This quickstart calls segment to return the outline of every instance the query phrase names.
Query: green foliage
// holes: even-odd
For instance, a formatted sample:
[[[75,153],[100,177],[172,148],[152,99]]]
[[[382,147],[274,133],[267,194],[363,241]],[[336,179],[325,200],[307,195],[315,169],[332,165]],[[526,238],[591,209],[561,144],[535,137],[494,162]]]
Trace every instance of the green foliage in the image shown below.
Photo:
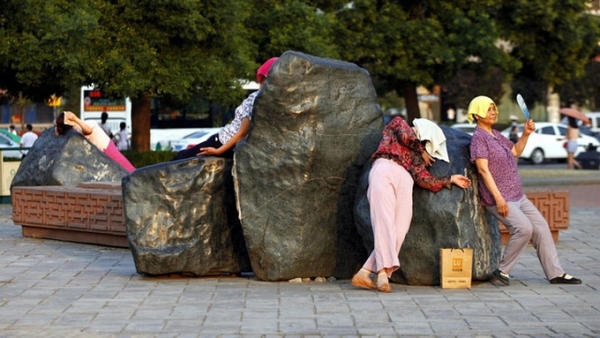
[[[251,1],[251,14],[246,21],[245,26],[249,32],[249,38],[255,45],[257,52],[255,59],[258,65],[271,57],[282,55],[287,49],[322,57],[339,58],[338,49],[334,42],[333,30],[335,26],[335,17],[317,8],[313,1],[297,0],[271,0],[269,1]],[[323,4],[330,6],[332,4]]]
[[[335,37],[343,59],[356,63],[370,71],[379,94],[394,90],[401,91],[405,98],[409,121],[420,115],[417,100],[416,85],[429,86],[451,80],[460,69],[471,67],[473,63],[483,74],[492,67],[509,69],[510,62],[504,53],[495,45],[499,35],[496,24],[492,18],[492,14],[502,1],[483,0],[473,1],[437,1],[401,2],[389,0],[358,0],[352,2],[353,6],[347,6],[336,12],[340,27]]]
[[[477,69],[465,68],[458,71],[455,77],[450,81],[446,83],[447,93],[445,104],[453,103],[455,107],[467,107],[473,98],[480,95],[484,95],[492,98],[495,102],[499,102],[504,93],[502,85],[505,74],[501,69],[495,68],[485,71],[478,71]]]
[[[596,61],[590,61],[586,66],[586,71],[583,77],[569,81],[557,87],[557,92],[559,93],[561,100],[561,106],[569,106],[573,103],[575,103],[580,107],[586,107],[593,111],[600,111],[600,62]]]
[[[132,150],[122,151],[123,155],[130,161],[135,168],[139,168],[150,165],[171,161],[171,160],[175,154],[174,152],[166,151],[149,151],[139,152]]]
[[[385,91],[399,88],[399,83],[405,82],[429,86],[451,78],[457,70],[474,58],[486,64],[499,64],[502,60],[502,54],[495,44],[497,37],[496,27],[489,12],[494,9],[494,1],[440,1],[408,2],[361,0],[352,2],[355,6],[338,11],[337,15],[341,28],[337,43],[341,48],[343,58],[357,63],[366,68],[379,79]]]
[[[511,57],[520,62],[522,66],[518,69],[516,78],[525,78],[535,82],[541,82],[548,86],[553,86],[583,75],[585,65],[598,42],[598,37],[600,33],[591,16],[585,14],[587,0],[551,0],[547,1],[529,0],[505,1],[494,18],[501,28],[501,37],[510,43],[513,47],[509,53]]]
[[[44,100],[52,94],[63,95],[71,88],[93,83],[112,96],[130,96],[134,105],[132,145],[149,149],[149,103],[151,98],[159,96],[185,101],[200,92],[216,103],[227,105],[237,105],[244,97],[238,79],[254,80],[256,68],[267,59],[290,50],[352,62],[369,70],[378,93],[396,92],[404,96],[409,115],[417,110],[415,85],[454,84],[468,89],[454,95],[458,104],[478,92],[495,97],[500,94],[499,85],[487,83],[509,81],[527,97],[544,101],[543,88],[562,84],[570,80],[597,83],[597,79],[584,80],[584,70],[600,35],[597,19],[585,14],[587,0],[435,0],[413,1],[378,0],[252,0],[141,0],[0,0],[0,88],[8,90],[8,97]],[[572,87],[570,95],[591,103],[592,90],[585,90]]]

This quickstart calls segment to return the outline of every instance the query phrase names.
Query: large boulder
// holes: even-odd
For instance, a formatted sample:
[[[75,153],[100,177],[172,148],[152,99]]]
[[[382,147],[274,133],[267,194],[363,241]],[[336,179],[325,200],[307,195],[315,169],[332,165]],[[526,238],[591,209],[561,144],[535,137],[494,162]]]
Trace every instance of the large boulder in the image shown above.
[[[469,147],[471,136],[467,134],[442,125],[441,127],[446,137],[450,163],[438,159],[429,170],[433,175],[440,176],[455,174],[464,174],[466,167],[467,175],[472,181],[471,188],[464,190],[455,186],[450,190],[445,188],[436,193],[419,187],[415,184],[413,190],[413,216],[410,228],[402,247],[399,256],[401,266],[399,270],[393,274],[392,281],[412,285],[438,285],[440,281],[440,273],[439,248],[474,248],[472,278],[476,280],[487,280],[499,263],[501,255],[501,238],[496,219],[487,213],[480,203],[479,199],[476,169],[469,159]],[[357,194],[356,203],[354,211],[357,227],[366,248],[369,252],[373,250],[373,233],[370,220],[369,203],[367,197],[369,164],[365,165]]]
[[[55,135],[53,127],[43,131],[21,163],[11,184],[11,188],[15,186],[42,186],[51,185],[74,186],[82,182],[119,181],[129,173],[116,162],[107,156],[95,146],[88,141],[80,134],[72,129],[64,135],[60,136]]]
[[[196,157],[189,159],[158,164],[141,168],[125,177],[122,182],[127,235],[137,272],[150,275],[176,274],[189,274],[198,276],[252,271],[250,265],[240,223],[237,214],[231,172],[232,160],[214,157]]]
[[[234,177],[239,213],[254,273],[261,280],[283,280],[301,277],[329,277],[348,278],[357,270],[366,258],[366,252],[355,227],[352,212],[358,179],[362,168],[378,145],[383,125],[382,113],[368,72],[354,64],[288,51],[282,55],[272,67],[267,80],[255,101],[252,130],[246,142],[237,146],[235,154]]]

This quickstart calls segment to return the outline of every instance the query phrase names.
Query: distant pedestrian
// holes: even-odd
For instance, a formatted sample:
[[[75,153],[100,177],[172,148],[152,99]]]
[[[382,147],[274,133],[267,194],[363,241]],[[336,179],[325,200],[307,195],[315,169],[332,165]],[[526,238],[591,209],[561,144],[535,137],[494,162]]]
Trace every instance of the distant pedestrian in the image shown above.
[[[23,147],[28,147],[28,148],[32,147],[35,142],[38,138],[38,135],[31,130],[33,129],[31,124],[27,124],[26,127],[26,131],[21,138],[20,146]],[[28,150],[21,150],[22,158],[23,159],[28,154]]]
[[[14,125],[10,125],[9,128],[9,132],[13,134],[14,135],[18,135],[18,134]]]
[[[579,129],[577,119],[569,116],[568,119],[568,126],[566,136],[567,141],[566,142],[565,147],[567,151],[567,168],[570,170],[574,168],[576,169],[580,169],[582,168],[579,162],[575,158],[575,154],[578,148]]]
[[[129,133],[126,128],[126,123],[121,121],[120,126],[120,130],[115,136],[115,140],[117,144],[118,151],[129,150]]]
[[[100,126],[109,137],[112,141],[114,137],[110,127],[107,122],[108,117],[108,113],[106,112],[102,112],[101,117],[101,121]]]

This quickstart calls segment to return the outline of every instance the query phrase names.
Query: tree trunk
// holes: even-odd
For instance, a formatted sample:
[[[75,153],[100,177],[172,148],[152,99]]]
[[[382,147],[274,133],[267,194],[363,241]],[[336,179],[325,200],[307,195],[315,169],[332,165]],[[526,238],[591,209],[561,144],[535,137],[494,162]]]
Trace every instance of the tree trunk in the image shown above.
[[[144,94],[143,96],[132,99],[132,124],[131,149],[141,152],[150,150],[150,126],[151,128],[150,118],[151,98],[148,94]]]
[[[402,84],[402,90],[404,95],[407,112],[407,121],[412,127],[412,121],[416,118],[420,118],[421,116],[418,99],[416,88],[416,85],[413,83],[406,82]]]

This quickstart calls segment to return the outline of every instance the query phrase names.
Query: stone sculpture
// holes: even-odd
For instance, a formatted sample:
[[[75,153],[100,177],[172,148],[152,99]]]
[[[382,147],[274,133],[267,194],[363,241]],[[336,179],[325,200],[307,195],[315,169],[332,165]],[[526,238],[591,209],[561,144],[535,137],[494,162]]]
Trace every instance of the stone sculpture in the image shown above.
[[[55,136],[53,127],[43,131],[22,162],[10,186],[36,186],[53,185],[74,186],[82,182],[119,181],[128,173],[122,167],[102,152],[77,132],[72,130],[61,136]]]
[[[362,167],[377,147],[383,126],[381,110],[368,72],[354,64],[288,51],[272,66],[268,78],[255,102],[252,130],[245,144],[237,146],[234,159],[234,179],[239,213],[254,273],[261,280],[286,280],[301,277],[326,277],[349,278],[367,256],[354,224],[352,213],[357,184]]]
[[[251,271],[246,247],[235,207],[235,200],[231,172],[232,160],[214,157],[197,157],[189,159],[163,163],[140,168],[123,179],[123,194],[127,234],[128,239],[138,274],[159,275],[175,273],[200,276]]]

